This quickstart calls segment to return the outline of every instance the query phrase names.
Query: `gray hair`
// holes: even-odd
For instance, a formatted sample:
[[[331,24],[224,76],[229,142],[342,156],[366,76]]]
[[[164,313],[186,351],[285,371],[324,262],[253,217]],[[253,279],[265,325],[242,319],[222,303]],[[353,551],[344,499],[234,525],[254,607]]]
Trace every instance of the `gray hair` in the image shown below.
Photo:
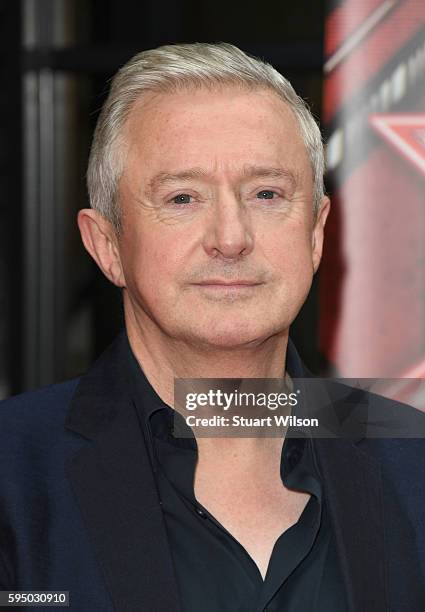
[[[144,92],[170,93],[191,87],[211,89],[220,85],[234,85],[249,89],[267,89],[276,93],[292,110],[299,124],[301,135],[311,163],[314,184],[313,201],[315,214],[324,194],[324,158],[323,143],[320,130],[305,101],[297,95],[290,82],[268,63],[248,55],[233,45],[225,43],[213,44],[195,43],[187,44],[167,45],[137,54],[124,65],[114,77],[108,97],[103,106],[96,127],[90,154],[87,177],[88,189],[91,207],[99,212],[112,223],[116,230],[120,230],[120,212],[118,200],[118,183],[124,169],[124,157],[120,151],[120,138],[124,124],[135,102]]]

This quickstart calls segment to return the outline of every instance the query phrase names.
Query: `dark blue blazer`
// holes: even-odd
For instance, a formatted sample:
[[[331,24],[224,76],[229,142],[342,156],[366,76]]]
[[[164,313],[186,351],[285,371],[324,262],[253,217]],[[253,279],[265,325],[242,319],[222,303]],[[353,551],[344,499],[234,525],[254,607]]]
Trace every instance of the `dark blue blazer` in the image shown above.
[[[83,377],[9,399],[0,404],[0,590],[66,590],[70,592],[70,609],[80,612],[181,612],[178,592],[157,491],[146,446],[129,392],[129,382],[122,366],[128,340],[123,333]],[[314,441],[319,466],[324,476],[324,484],[351,612],[423,612],[425,608],[424,582],[425,570],[425,445],[424,439],[393,439],[377,440],[362,438],[358,440],[320,439]],[[303,368],[292,344],[288,350],[288,364],[293,368]],[[353,405],[339,407],[335,400],[336,415],[341,422],[352,413]],[[368,411],[372,413],[378,398],[368,399]]]

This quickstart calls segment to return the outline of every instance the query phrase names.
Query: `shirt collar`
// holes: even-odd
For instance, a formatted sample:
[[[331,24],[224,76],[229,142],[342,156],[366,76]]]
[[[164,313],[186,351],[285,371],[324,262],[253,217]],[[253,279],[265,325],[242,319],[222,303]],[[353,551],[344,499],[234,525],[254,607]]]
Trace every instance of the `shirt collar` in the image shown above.
[[[149,420],[152,414],[159,409],[164,408],[169,408],[163,401],[149,382],[132,351],[127,335],[126,334],[127,355],[127,359],[133,385],[133,390],[136,395],[144,400],[141,404],[143,411],[145,421]],[[290,337],[288,341],[286,357],[286,369],[291,379],[304,377],[309,374],[304,366],[296,349]]]
[[[172,434],[174,422],[174,418],[179,418],[178,414],[163,401],[149,382],[133,353],[127,337],[127,359],[133,391],[133,396],[140,419],[150,441],[150,453],[154,454],[153,438],[168,442],[183,449],[196,450],[196,442],[194,437],[182,438],[174,438]],[[296,473],[297,483],[300,476],[303,480],[311,475],[318,478],[318,472],[311,440],[307,440],[301,431],[299,437],[286,437],[282,452],[281,470],[282,478],[289,478],[293,471],[292,481]],[[287,371],[291,378],[300,378],[306,375],[306,370],[292,341],[289,338],[286,357]],[[319,490],[308,477],[309,491],[312,485],[316,496],[320,494]]]

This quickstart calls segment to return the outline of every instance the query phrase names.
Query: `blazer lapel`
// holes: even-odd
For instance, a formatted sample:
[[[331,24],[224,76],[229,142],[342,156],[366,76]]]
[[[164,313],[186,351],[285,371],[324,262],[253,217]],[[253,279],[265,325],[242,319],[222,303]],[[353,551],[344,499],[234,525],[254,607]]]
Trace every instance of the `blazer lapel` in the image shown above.
[[[389,609],[386,579],[386,554],[384,546],[384,513],[381,468],[375,459],[358,448],[357,444],[363,440],[367,432],[369,409],[367,398],[359,389],[317,381],[304,366],[293,344],[289,340],[287,356],[287,368],[293,378],[299,378],[298,384],[303,390],[305,405],[301,407],[307,416],[318,416],[321,434],[312,440],[334,532],[337,549],[347,594],[350,612],[385,612]],[[307,386],[309,379],[313,381],[312,387]]]
[[[388,595],[386,591],[384,536],[384,522],[380,468],[376,461],[358,449],[352,441],[337,439],[315,439],[314,444],[320,471],[325,475],[323,479],[326,497],[333,526],[346,589],[348,596],[350,612],[384,612],[388,610]]]
[[[66,427],[90,440],[85,447],[76,453],[67,464],[67,472],[83,516],[116,611],[145,610],[152,612],[180,612],[177,587],[158,494],[147,449],[132,400],[128,393],[128,384],[123,366],[126,337],[122,334],[95,364],[79,384],[67,418]]]

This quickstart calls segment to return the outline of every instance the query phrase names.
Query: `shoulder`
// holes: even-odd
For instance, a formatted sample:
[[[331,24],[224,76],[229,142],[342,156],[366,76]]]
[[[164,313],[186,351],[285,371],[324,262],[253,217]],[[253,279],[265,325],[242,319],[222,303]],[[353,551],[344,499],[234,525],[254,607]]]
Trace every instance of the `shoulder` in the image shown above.
[[[410,405],[358,387],[351,386],[341,382],[330,379],[325,381],[324,387],[327,393],[323,398],[322,403],[317,405],[323,409],[323,417],[335,415],[341,427],[339,434],[354,438],[359,437],[378,439],[403,439],[412,438],[425,439],[425,413]],[[320,387],[322,381],[318,380],[319,386],[314,382],[313,391]]]
[[[79,378],[62,383],[53,385],[12,397],[0,403],[0,514],[14,512],[21,518],[29,508],[33,512],[42,511],[48,498],[57,499],[66,493],[65,465],[68,458],[81,447],[83,439],[66,429],[65,424],[71,401],[78,385]]]
[[[4,400],[0,401],[0,415],[3,416],[14,411],[28,411],[32,412],[35,410],[67,404],[71,399],[81,378],[75,378],[67,381],[42,387],[35,390],[29,391],[16,395]]]
[[[358,418],[365,427],[363,431],[364,437],[357,444],[359,449],[375,457],[388,470],[392,472],[404,472],[414,466],[425,466],[425,414],[412,406],[371,392],[357,389],[348,389],[348,396],[356,400],[349,403],[353,412],[357,412]],[[415,475],[420,479],[425,479],[425,471],[421,471]]]
[[[40,435],[47,436],[55,431],[63,430],[64,423],[67,411],[80,379],[76,378],[68,381],[47,386],[36,390],[23,393],[9,398],[0,402],[0,446],[9,446],[18,440],[33,439]]]
[[[405,499],[420,500],[425,509],[425,414],[412,406],[357,387],[353,387],[331,379],[325,382],[329,397],[324,399],[323,415],[325,426],[329,423],[329,429],[341,442],[350,446],[353,442],[358,451],[366,455],[374,462],[379,464],[384,481],[392,483]]]

